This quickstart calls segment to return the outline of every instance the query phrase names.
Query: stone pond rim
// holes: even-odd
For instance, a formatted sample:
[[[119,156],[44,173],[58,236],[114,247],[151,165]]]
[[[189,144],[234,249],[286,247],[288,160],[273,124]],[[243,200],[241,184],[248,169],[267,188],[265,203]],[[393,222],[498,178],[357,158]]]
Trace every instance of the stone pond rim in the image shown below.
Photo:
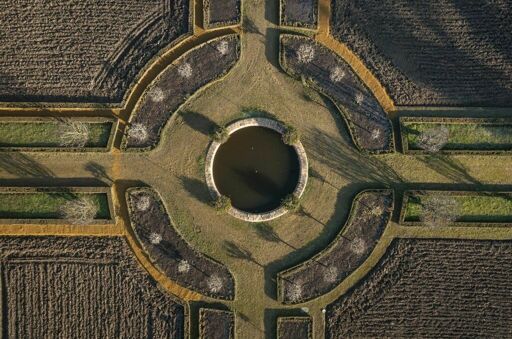
[[[230,215],[248,222],[263,222],[277,218],[287,213],[287,209],[281,205],[281,201],[286,195],[292,194],[299,198],[304,192],[308,178],[308,162],[305,150],[300,141],[290,146],[283,143],[280,136],[288,129],[283,123],[272,119],[259,117],[239,120],[227,126],[226,130],[229,137],[225,143],[213,140],[208,150],[205,163],[205,170],[206,182],[213,199],[223,195],[231,196],[233,206],[227,211]],[[259,152],[258,157],[254,159],[250,154],[236,155],[243,150]],[[271,159],[270,163],[257,163],[262,159]],[[256,138],[254,145],[250,144],[248,137]],[[285,161],[279,161],[277,157],[284,157]],[[272,149],[272,152],[260,152],[263,150]],[[229,169],[219,174],[219,169]],[[260,167],[264,173],[256,173]],[[247,163],[237,163],[238,159]],[[274,182],[275,178],[281,182]],[[236,141],[230,144],[230,140]],[[270,175],[275,177],[266,177]]]

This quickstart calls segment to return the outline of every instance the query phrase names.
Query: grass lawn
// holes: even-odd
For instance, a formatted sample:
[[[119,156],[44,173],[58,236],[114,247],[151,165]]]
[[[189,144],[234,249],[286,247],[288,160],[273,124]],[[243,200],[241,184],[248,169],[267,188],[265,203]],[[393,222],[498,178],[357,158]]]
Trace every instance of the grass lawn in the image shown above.
[[[512,125],[497,125],[487,124],[465,123],[442,123],[420,122],[404,122],[405,130],[402,132],[406,134],[409,149],[416,150],[420,149],[417,145],[418,134],[435,127],[446,126],[450,132],[448,143],[442,148],[448,150],[508,150],[512,149]]]
[[[105,193],[54,193],[39,192],[37,193],[0,193],[0,218],[7,219],[60,219],[59,208],[69,200],[82,197],[86,197],[93,200],[98,210],[96,219],[109,219],[110,217],[108,198]]]
[[[60,147],[60,135],[58,122],[0,122],[0,147]],[[106,147],[108,143],[111,130],[114,125],[110,122],[104,122],[100,123],[87,123],[90,130],[89,139],[85,147]]]
[[[502,195],[496,193],[485,195],[446,195],[455,200],[459,208],[459,217],[456,221],[465,222],[512,222],[512,196],[508,195]],[[427,193],[426,195],[416,195],[409,197],[406,207],[404,221],[419,221],[422,213],[422,200],[429,196]]]

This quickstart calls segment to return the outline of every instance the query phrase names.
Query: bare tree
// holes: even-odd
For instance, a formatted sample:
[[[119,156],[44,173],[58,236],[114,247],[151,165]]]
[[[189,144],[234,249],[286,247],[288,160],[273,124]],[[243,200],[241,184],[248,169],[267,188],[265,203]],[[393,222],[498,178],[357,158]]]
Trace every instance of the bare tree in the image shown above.
[[[193,73],[193,71],[192,67],[189,63],[185,62],[178,67],[178,74],[182,77],[187,79],[191,77]]]
[[[324,280],[329,283],[333,283],[337,281],[339,273],[338,270],[338,268],[334,266],[330,266],[324,270]]]
[[[422,210],[420,220],[427,226],[435,227],[436,226],[440,227],[449,225],[456,221],[460,213],[458,202],[452,197],[431,195],[422,199]]]
[[[344,79],[344,78],[346,75],[346,73],[341,67],[337,66],[335,68],[331,70],[330,75],[330,80],[334,82],[339,82]]]
[[[300,281],[292,282],[289,289],[288,294],[289,299],[293,302],[297,302],[302,298],[303,290],[303,285],[302,281],[298,280]]]
[[[149,91],[148,95],[151,100],[158,103],[162,102],[165,98],[166,97],[164,91],[159,87],[155,86]]]
[[[146,128],[143,124],[139,123],[134,123],[129,127],[128,132],[128,137],[137,141],[141,142],[146,141],[148,137],[148,133]]]
[[[151,233],[149,236],[149,240],[151,244],[155,245],[159,244],[162,240],[162,236],[160,234],[156,233]]]
[[[149,196],[145,195],[143,195],[136,198],[135,199],[135,206],[137,210],[143,212],[148,210],[151,204],[151,200]]]
[[[365,98],[363,94],[359,92],[355,95],[355,98],[354,99],[357,104],[360,105],[364,102]]]
[[[209,288],[211,292],[216,293],[221,291],[224,286],[224,283],[221,277],[215,274],[211,276],[210,276],[207,281],[208,288]]]
[[[80,148],[85,146],[89,140],[90,134],[90,129],[88,124],[82,121],[73,120],[69,119],[65,119],[60,121],[58,127],[60,141],[59,142],[60,146],[67,147],[78,147]]]
[[[229,50],[229,45],[227,41],[225,40],[223,40],[219,42],[216,47],[217,51],[222,55],[224,55],[228,54]]]
[[[178,272],[181,273],[186,273],[190,271],[191,266],[189,262],[185,260],[179,260],[178,267]]]
[[[299,62],[302,63],[307,63],[312,62],[315,56],[315,51],[313,46],[309,44],[303,44],[299,46],[297,53],[297,57]]]
[[[95,218],[98,211],[98,207],[91,198],[82,198],[77,198],[70,200],[63,204],[60,208],[60,214],[62,218],[69,220],[74,224],[82,225],[89,224],[93,223]]]
[[[435,153],[439,152],[446,144],[448,142],[450,134],[449,129],[445,126],[437,126],[428,129],[422,132],[418,135],[416,143],[418,147],[428,152]]]
[[[350,250],[354,253],[358,255],[364,254],[363,253],[366,251],[367,245],[363,238],[356,238],[352,240],[350,244]]]

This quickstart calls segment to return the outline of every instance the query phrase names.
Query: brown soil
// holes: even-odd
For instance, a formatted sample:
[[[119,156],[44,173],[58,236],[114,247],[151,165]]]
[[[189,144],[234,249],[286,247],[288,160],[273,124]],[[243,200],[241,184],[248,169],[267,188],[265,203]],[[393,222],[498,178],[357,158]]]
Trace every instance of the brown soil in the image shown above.
[[[347,294],[328,306],[326,316],[326,338],[362,337],[443,338],[468,337],[510,337],[512,320],[512,298],[509,292],[512,287],[510,276],[512,268],[512,243],[508,241],[454,240],[439,240],[402,239],[393,241],[382,260],[364,280]]]
[[[130,210],[130,217],[133,229],[143,248],[149,256],[151,261],[170,279],[185,287],[211,297],[223,299],[233,299],[235,292],[235,284],[233,276],[225,266],[194,250],[181,236],[173,226],[160,198],[156,192],[148,188],[130,190],[128,194]],[[150,204],[146,210],[142,211],[138,210],[136,204],[143,196],[149,198]],[[219,278],[220,282],[217,288],[212,287],[211,280]],[[162,238],[156,243],[151,241],[152,234],[158,235]]]
[[[471,106],[510,106],[512,102],[512,35],[506,33],[512,31],[512,8],[509,3],[490,0],[476,2],[463,0],[423,1],[412,2],[372,0],[366,1],[344,0],[333,0],[331,26],[332,34],[356,53],[383,84],[397,105],[448,105]]]
[[[161,49],[189,33],[189,0],[166,1],[146,0],[127,0],[93,1],[69,0],[56,2],[38,1],[28,3],[12,1],[0,3],[0,21],[2,25],[0,40],[2,46],[0,64],[0,101],[27,101],[106,103],[120,103],[139,72]]]
[[[190,51],[164,70],[147,90],[130,121],[131,124],[141,124],[147,128],[149,136],[146,140],[136,140],[130,137],[126,138],[125,147],[144,148],[153,147],[158,143],[161,131],[171,115],[193,94],[202,87],[226,74],[238,61],[240,54],[239,38],[233,34],[206,43]],[[189,77],[180,75],[180,72],[184,72],[182,67],[186,64],[190,65],[191,73]],[[227,42],[227,52],[223,56],[217,49],[223,42]],[[163,91],[163,98],[159,100],[154,100],[156,91]]]
[[[281,64],[290,75],[303,79],[334,101],[341,111],[348,123],[355,143],[361,149],[373,152],[386,152],[393,149],[392,126],[386,114],[373,95],[345,62],[331,51],[308,38],[288,35],[283,35],[281,39]],[[314,56],[310,62],[300,62],[299,51],[305,46],[312,48]],[[339,74],[343,74],[340,81],[336,82],[332,80],[332,74],[337,67]]]
[[[202,308],[200,311],[200,339],[233,339],[235,336],[234,332],[235,328],[235,318],[233,313],[228,311],[223,311],[214,309],[210,309]]]
[[[364,262],[374,248],[390,218],[393,200],[391,191],[368,191],[360,194],[353,203],[351,214],[341,234],[323,251],[305,263],[297,266],[279,276],[278,284],[282,284],[282,296],[284,303],[294,303],[315,298],[329,292],[337,286],[351,273]]]
[[[6,312],[2,315],[3,323],[3,336],[11,338],[165,338],[183,338],[185,326],[185,309],[175,298],[161,292],[156,284],[133,258],[132,254],[127,244],[122,238],[114,237],[0,237],[2,268],[2,299]]]
[[[207,26],[219,26],[236,24],[240,22],[241,16],[241,0],[205,0],[205,7],[208,20],[206,23]]]
[[[305,339],[312,338],[312,323],[311,318],[307,317],[284,317],[278,318],[277,333],[277,339]]]
[[[293,26],[306,27],[315,27],[317,23],[317,9],[318,5],[317,0],[282,0],[282,24]]]

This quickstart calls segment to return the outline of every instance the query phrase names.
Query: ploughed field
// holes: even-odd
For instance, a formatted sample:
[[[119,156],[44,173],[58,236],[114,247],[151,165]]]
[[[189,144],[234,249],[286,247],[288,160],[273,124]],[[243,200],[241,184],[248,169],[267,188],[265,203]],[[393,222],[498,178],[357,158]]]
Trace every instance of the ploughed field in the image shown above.
[[[57,2],[41,1],[0,1],[0,56],[0,101],[27,102],[35,101],[105,103],[120,103],[124,95],[141,70],[160,50],[189,32],[189,0],[162,1],[158,0],[96,0],[90,1],[66,0]]]
[[[185,330],[185,308],[180,301],[161,291],[155,282],[147,274],[136,260],[124,239],[113,237],[94,238],[90,237],[55,237],[0,237],[2,284],[2,300],[5,306],[2,313],[3,325],[3,336],[13,338],[47,338],[54,337],[71,338],[76,337],[99,338],[129,337],[134,338],[182,338]]]
[[[393,242],[379,264],[357,286],[327,307],[326,320],[326,338],[367,337],[433,337],[437,338],[470,337],[509,337],[512,320],[510,291],[512,284],[510,273],[512,266],[512,242],[505,241],[444,240],[400,239]]]
[[[511,106],[512,100],[512,7],[508,1],[501,2],[488,0],[478,2],[465,0],[413,1],[370,0],[366,1],[346,0],[333,0],[331,29],[334,37],[344,43],[363,60],[366,65],[385,87],[397,105],[447,105],[470,106]]]

